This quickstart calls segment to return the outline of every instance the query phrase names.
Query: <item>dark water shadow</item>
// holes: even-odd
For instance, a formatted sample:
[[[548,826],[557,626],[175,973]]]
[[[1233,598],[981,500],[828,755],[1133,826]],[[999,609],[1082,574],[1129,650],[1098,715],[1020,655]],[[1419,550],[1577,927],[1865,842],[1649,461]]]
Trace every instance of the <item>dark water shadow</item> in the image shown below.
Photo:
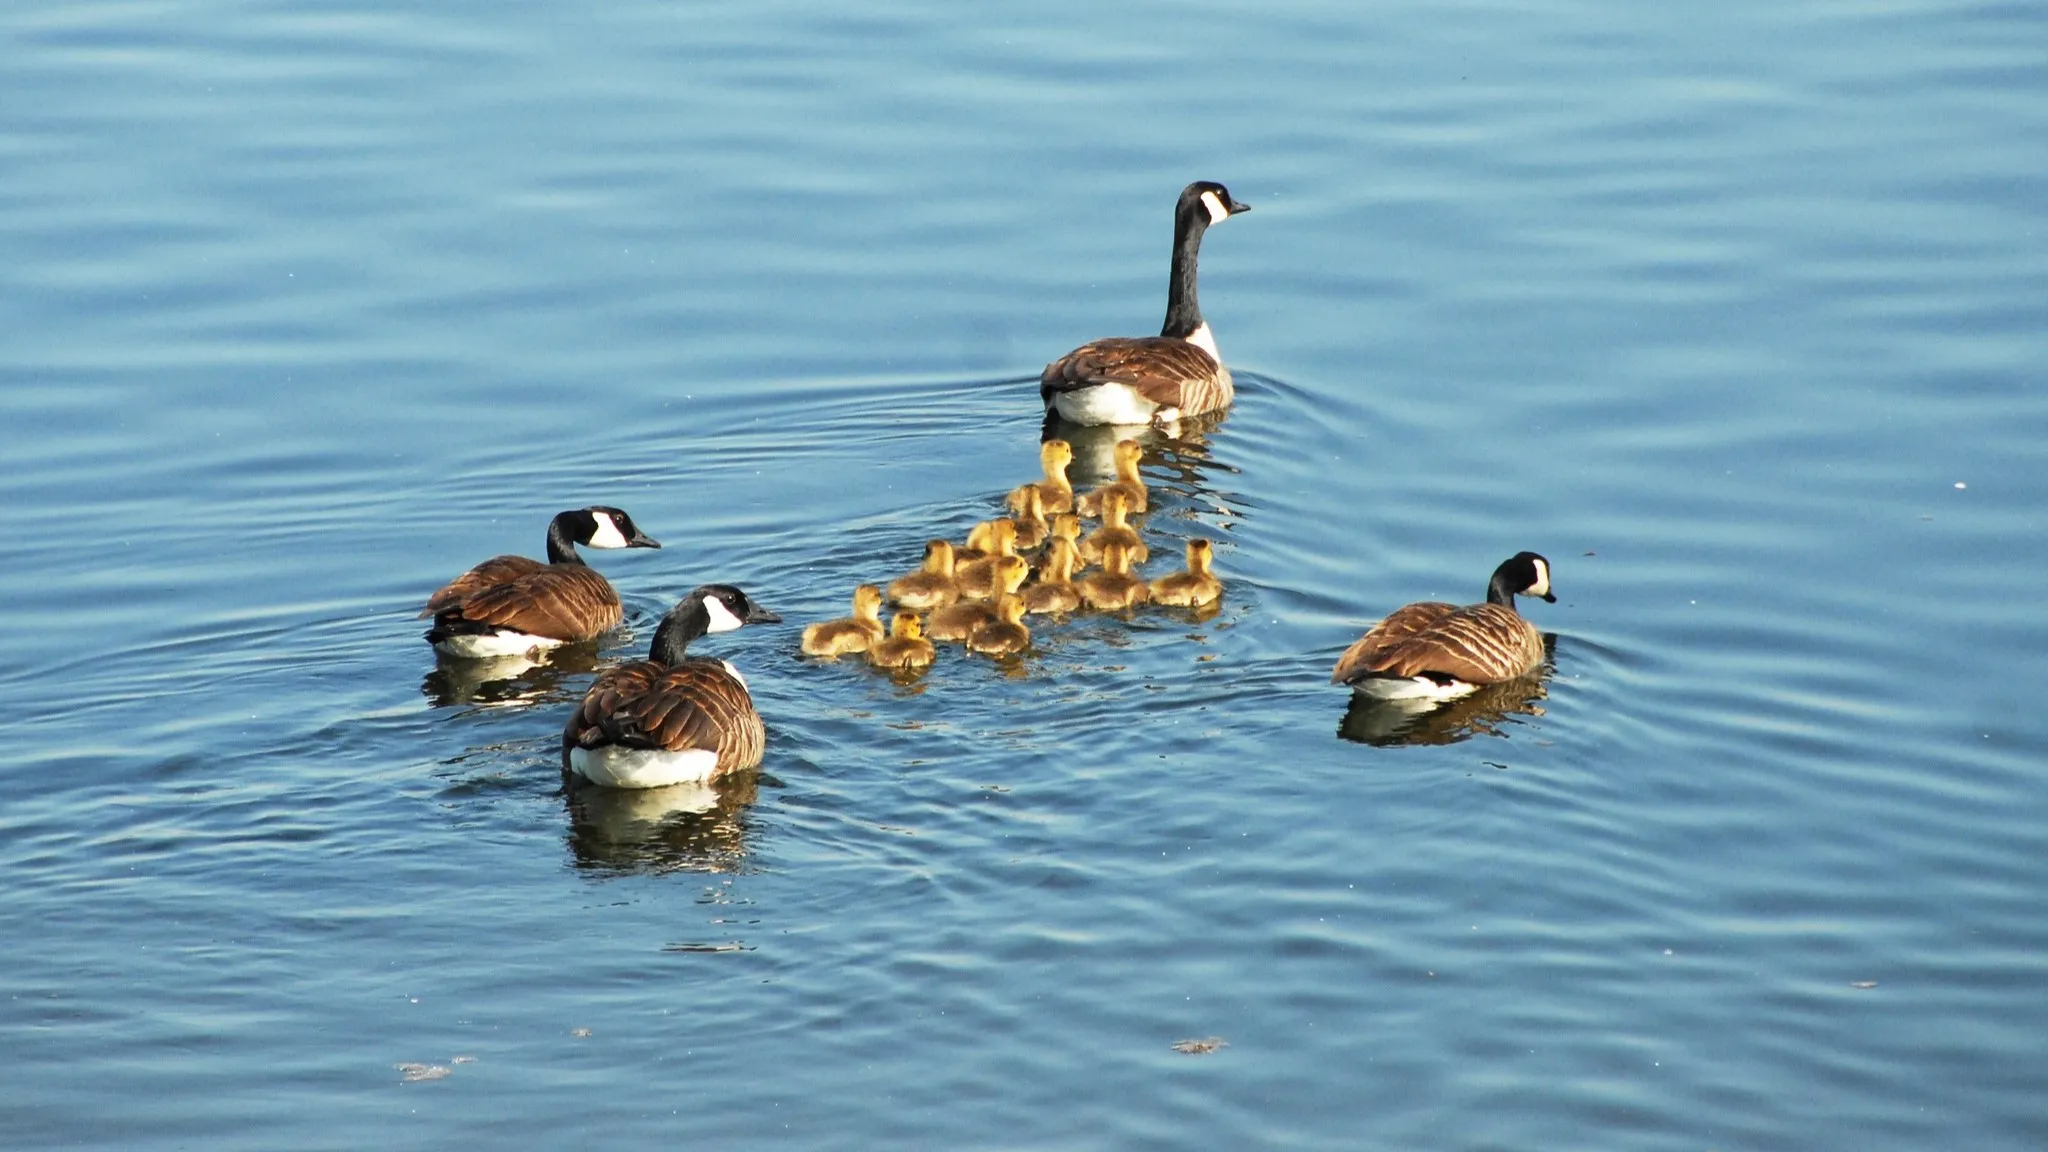
[[[571,702],[580,696],[580,689],[564,688],[563,680],[593,673],[601,660],[595,644],[563,646],[545,654],[478,659],[438,657],[436,667],[425,675],[419,691],[436,707],[499,707]]]
[[[607,875],[644,875],[670,872],[731,873],[743,870],[753,832],[749,812],[763,782],[760,772],[748,771],[707,784],[682,784],[656,789],[617,789],[565,783],[563,795],[570,822],[566,837],[575,868]]]
[[[1469,696],[1446,702],[1423,700],[1384,700],[1353,694],[1336,732],[1341,739],[1380,747],[1450,745],[1481,735],[1506,736],[1505,727],[1525,722],[1521,717],[1540,717],[1545,713],[1540,703],[1547,695],[1547,682],[1538,674],[1481,688]]]

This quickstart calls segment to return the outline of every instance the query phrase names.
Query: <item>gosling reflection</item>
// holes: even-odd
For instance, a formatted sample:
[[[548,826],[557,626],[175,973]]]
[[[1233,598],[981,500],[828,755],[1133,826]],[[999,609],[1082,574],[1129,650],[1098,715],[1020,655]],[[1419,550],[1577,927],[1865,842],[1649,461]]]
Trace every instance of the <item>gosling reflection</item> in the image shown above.
[[[595,645],[574,645],[553,649],[544,655],[532,654],[479,659],[442,657],[422,681],[421,692],[436,707],[506,707],[565,702],[579,695],[574,686],[564,687],[562,681],[594,672],[600,657]]]
[[[1545,715],[1540,703],[1548,694],[1541,672],[1482,687],[1471,694],[1447,702],[1417,697],[1382,699],[1354,693],[1337,730],[1343,740],[1381,747],[1447,745],[1481,735],[1505,737],[1509,726],[1527,722],[1521,718]]]
[[[620,789],[565,783],[564,796],[570,821],[567,842],[577,868],[612,874],[655,874],[676,871],[727,873],[741,870],[748,852],[751,829],[747,813],[759,793],[759,772],[745,771],[705,783],[687,783],[649,789]]]

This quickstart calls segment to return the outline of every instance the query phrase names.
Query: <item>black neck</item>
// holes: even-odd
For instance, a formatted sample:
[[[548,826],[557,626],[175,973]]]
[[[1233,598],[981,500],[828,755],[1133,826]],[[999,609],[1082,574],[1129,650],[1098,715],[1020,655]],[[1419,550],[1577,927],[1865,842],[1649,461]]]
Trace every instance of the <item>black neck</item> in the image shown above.
[[[563,513],[551,520],[547,535],[547,553],[550,564],[585,564],[576,549],[576,543],[565,520],[571,513]]]
[[[1515,592],[1511,585],[1509,576],[1503,571],[1496,571],[1490,582],[1487,595],[1487,603],[1506,606],[1512,610],[1515,606]]]
[[[658,663],[672,666],[684,661],[688,644],[707,633],[710,621],[708,613],[701,599],[691,598],[680,603],[665,616],[657,628],[650,650],[650,659]]]
[[[1204,324],[1197,296],[1197,263],[1201,239],[1210,222],[1208,210],[1203,202],[1196,200],[1187,205],[1177,216],[1171,268],[1167,311],[1161,336],[1187,338]]]

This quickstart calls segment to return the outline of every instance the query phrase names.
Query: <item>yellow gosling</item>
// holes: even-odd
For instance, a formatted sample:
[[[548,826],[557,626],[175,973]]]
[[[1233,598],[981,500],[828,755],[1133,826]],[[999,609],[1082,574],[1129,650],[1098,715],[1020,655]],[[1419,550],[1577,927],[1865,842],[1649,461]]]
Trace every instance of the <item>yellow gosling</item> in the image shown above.
[[[1037,582],[1024,589],[1022,595],[1027,613],[1040,614],[1060,614],[1074,611],[1081,606],[1080,592],[1072,581],[1077,557],[1075,546],[1070,540],[1055,537],[1049,548]]]
[[[1041,461],[1045,479],[1034,486],[1039,490],[1045,512],[1051,514],[1073,511],[1074,492],[1067,477],[1067,470],[1073,459],[1073,448],[1066,440],[1054,439],[1045,441],[1041,447]]]
[[[960,565],[955,570],[956,585],[961,599],[991,598],[998,583],[998,572],[1003,560],[1015,558],[1016,525],[1014,521],[1005,518],[989,522],[985,540],[988,552],[983,558]]]
[[[1146,512],[1149,508],[1147,489],[1139,469],[1143,453],[1142,445],[1134,439],[1124,439],[1117,442],[1114,448],[1115,480],[1081,497],[1077,502],[1076,511],[1086,517],[1101,517],[1102,496],[1111,491],[1123,492],[1129,500],[1129,511],[1134,514]]]
[[[936,656],[935,646],[923,636],[922,618],[914,611],[899,611],[892,617],[890,634],[888,638],[870,647],[866,654],[870,664],[882,668],[916,668],[931,664]]]
[[[1219,600],[1223,592],[1222,582],[1212,573],[1213,545],[1208,539],[1188,539],[1186,546],[1187,569],[1152,580],[1150,587],[1151,600],[1155,603],[1179,606],[1200,606]]]
[[[1042,545],[1050,536],[1050,528],[1045,518],[1042,495],[1034,485],[1018,490],[1023,494],[1020,499],[1021,509],[1013,511],[1012,521],[1015,526],[1015,547],[1020,550],[1032,550]]]
[[[962,600],[932,613],[927,633],[935,640],[965,641],[979,625],[996,620],[993,603],[988,600]],[[1021,557],[1009,556],[990,559],[999,580],[992,593],[997,598],[1015,593],[1022,585],[1029,571],[1028,565]]]
[[[1026,611],[1024,601],[1014,594],[1006,594],[995,603],[995,619],[976,627],[967,640],[968,650],[998,657],[1009,656],[1024,652],[1030,647],[1031,640],[1029,630],[1022,622]]]
[[[1149,559],[1149,551],[1136,530],[1128,524],[1129,498],[1120,491],[1112,490],[1106,493],[1102,502],[1103,524],[1081,540],[1081,551],[1084,558],[1091,562],[1100,562],[1107,549],[1113,546],[1122,546],[1128,550],[1132,564],[1142,564]]]
[[[894,580],[887,586],[888,597],[901,608],[917,611],[923,611],[949,604],[958,598],[958,589],[955,579],[955,557],[952,544],[945,540],[932,540],[927,543],[924,565],[917,571]]]
[[[881,590],[872,584],[862,584],[856,588],[852,598],[853,613],[851,617],[811,624],[802,633],[801,650],[805,655],[827,657],[864,652],[873,644],[884,640],[886,633],[879,617],[883,599]]]
[[[1103,555],[1103,569],[1076,582],[1085,605],[1100,610],[1117,610],[1145,603],[1149,595],[1149,588],[1143,579],[1131,574],[1131,554],[1123,545],[1112,545]]]

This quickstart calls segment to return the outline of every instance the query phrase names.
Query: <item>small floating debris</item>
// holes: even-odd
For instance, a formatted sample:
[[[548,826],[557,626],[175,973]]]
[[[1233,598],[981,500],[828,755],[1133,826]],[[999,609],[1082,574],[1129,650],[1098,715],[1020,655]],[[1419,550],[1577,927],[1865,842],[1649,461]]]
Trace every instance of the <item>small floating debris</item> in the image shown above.
[[[1198,1039],[1184,1039],[1171,1044],[1172,1051],[1186,1055],[1206,1055],[1228,1046],[1226,1041],[1219,1037],[1212,1036]]]
[[[452,1069],[444,1065],[410,1062],[402,1062],[393,1066],[401,1072],[402,1082],[410,1083],[435,1080],[449,1076]]]
[[[754,948],[739,941],[724,941],[722,942],[681,942],[664,945],[662,951],[666,953],[694,954],[699,953],[721,953],[753,951]]]
[[[470,1055],[457,1055],[451,1059],[451,1063],[457,1065],[472,1063],[476,1062],[477,1057]]]
[[[1855,989],[1866,990],[1874,988],[1878,986],[1878,982],[1873,980],[1867,981],[1852,981],[1850,986]]]
[[[1960,481],[1954,482],[1954,488],[1958,490],[1965,490],[1967,487],[1967,483]]]
[[[580,1039],[591,1037],[592,1033],[591,1029],[587,1027],[577,1027],[570,1030],[570,1036]]]

